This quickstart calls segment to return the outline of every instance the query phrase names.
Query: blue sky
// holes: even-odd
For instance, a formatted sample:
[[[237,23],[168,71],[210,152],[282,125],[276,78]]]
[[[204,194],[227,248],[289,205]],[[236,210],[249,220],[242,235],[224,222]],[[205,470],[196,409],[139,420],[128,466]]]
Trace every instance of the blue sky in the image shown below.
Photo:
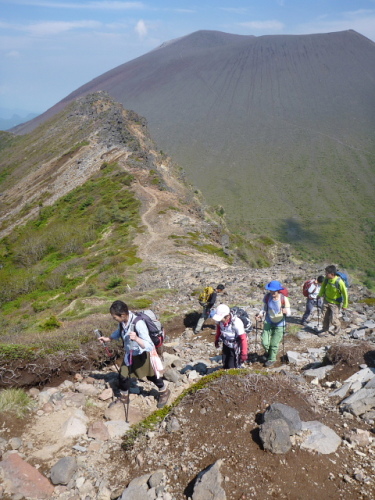
[[[300,34],[331,32],[352,29],[375,41],[375,0],[196,0],[192,1],[176,0],[123,1],[119,0],[0,0],[0,108],[16,108],[36,112],[43,112],[74,90],[102,73],[139,56],[167,41],[202,29],[215,30],[245,35]]]

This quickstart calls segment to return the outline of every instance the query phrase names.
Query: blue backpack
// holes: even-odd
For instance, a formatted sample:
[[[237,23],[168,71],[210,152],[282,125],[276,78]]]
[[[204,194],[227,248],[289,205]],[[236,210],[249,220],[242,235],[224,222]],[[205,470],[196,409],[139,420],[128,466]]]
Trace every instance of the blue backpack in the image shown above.
[[[350,281],[349,277],[346,273],[338,271],[337,271],[336,275],[338,276],[344,281],[346,288],[349,288],[351,284]],[[336,287],[339,288],[339,283],[338,285],[339,280],[337,280],[336,283],[337,283]]]

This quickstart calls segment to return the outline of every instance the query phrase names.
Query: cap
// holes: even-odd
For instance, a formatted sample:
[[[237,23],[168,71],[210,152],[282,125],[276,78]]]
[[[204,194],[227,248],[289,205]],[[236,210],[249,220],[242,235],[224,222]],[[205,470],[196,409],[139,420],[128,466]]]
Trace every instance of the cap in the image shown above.
[[[225,288],[226,287],[222,284],[218,284],[216,288],[218,290],[224,290]]]
[[[269,282],[265,287],[266,290],[273,291],[279,291],[284,289],[284,288],[280,282],[276,280],[272,280],[274,281]]]
[[[217,307],[215,315],[213,316],[213,320],[217,322],[220,322],[223,318],[229,314],[230,314],[230,309],[227,305],[223,304],[221,304]]]

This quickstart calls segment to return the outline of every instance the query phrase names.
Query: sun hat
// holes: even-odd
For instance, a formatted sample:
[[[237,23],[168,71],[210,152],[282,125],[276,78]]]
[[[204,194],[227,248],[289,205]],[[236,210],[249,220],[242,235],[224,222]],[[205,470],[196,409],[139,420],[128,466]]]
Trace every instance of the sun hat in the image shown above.
[[[276,280],[272,280],[274,281],[269,282],[265,287],[266,290],[273,291],[279,291],[284,289],[284,288],[280,282]]]
[[[215,315],[213,316],[213,320],[217,322],[220,322],[223,318],[229,314],[230,314],[230,309],[227,305],[223,304],[221,304],[217,307]]]

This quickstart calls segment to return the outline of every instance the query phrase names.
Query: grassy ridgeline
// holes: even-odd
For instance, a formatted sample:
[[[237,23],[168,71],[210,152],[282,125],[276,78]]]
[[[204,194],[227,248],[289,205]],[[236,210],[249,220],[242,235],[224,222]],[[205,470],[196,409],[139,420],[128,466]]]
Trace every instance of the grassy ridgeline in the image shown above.
[[[139,222],[139,203],[129,188],[133,178],[115,164],[109,165],[104,163],[100,171],[87,182],[74,190],[51,206],[40,207],[39,216],[1,240],[0,245],[2,267],[0,271],[0,297],[2,313],[2,334],[14,332],[53,330],[60,326],[54,314],[75,301],[75,308],[68,309],[61,319],[74,317],[85,310],[83,298],[95,296],[103,298],[125,290],[128,284],[132,284],[140,259],[136,257],[136,247],[131,243]]]

